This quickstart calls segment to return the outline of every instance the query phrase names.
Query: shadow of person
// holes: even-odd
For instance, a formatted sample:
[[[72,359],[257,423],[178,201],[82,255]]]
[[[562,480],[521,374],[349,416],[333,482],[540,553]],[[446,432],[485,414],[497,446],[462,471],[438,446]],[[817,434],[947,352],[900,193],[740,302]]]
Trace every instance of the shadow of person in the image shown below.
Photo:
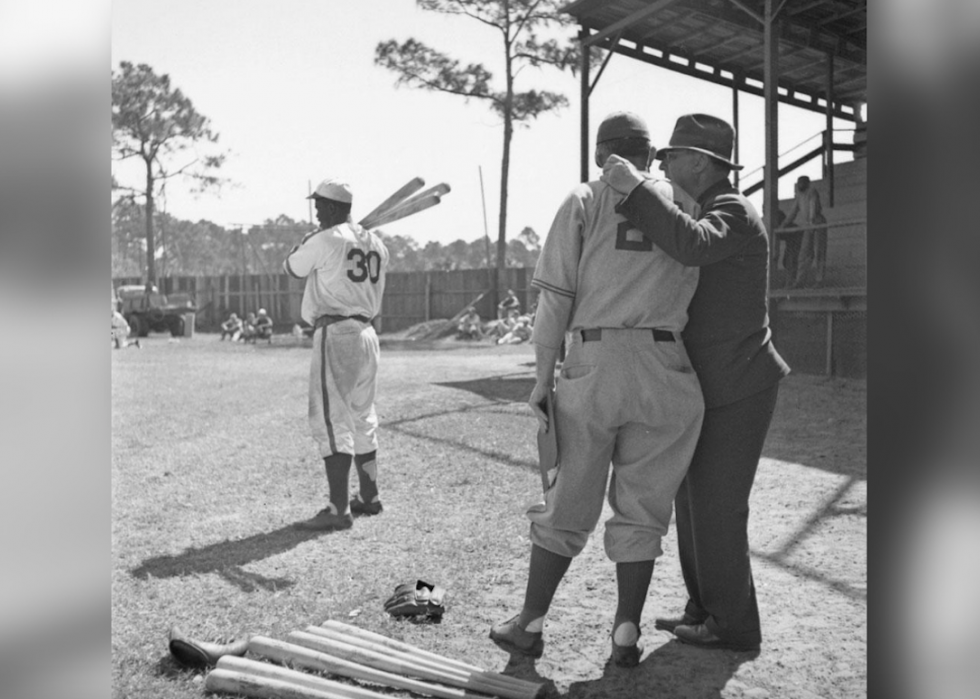
[[[242,569],[244,565],[288,551],[303,542],[330,532],[303,531],[288,525],[270,532],[260,533],[241,539],[221,542],[198,548],[190,548],[177,555],[162,555],[146,559],[140,566],[131,570],[130,574],[139,579],[179,577],[193,574],[216,573],[246,592],[252,592],[259,589],[274,591],[292,586],[295,582],[287,578],[270,578]]]
[[[501,674],[544,685],[544,689],[539,696],[543,699],[556,699],[561,696],[553,680],[540,675],[536,667],[534,658],[517,654],[511,654],[507,663]]]
[[[572,683],[567,693],[561,696],[570,699],[633,699],[637,697],[682,697],[686,699],[720,699],[724,688],[735,674],[741,664],[758,656],[758,652],[739,652],[696,648],[673,639],[648,654],[636,668],[620,668],[607,661],[603,674],[599,679]]]

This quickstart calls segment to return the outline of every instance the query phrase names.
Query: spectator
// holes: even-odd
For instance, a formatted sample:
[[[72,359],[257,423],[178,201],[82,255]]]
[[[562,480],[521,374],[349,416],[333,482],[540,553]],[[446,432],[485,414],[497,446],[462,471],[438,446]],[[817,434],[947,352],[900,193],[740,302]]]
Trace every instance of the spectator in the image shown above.
[[[481,318],[473,306],[470,306],[459,320],[457,326],[457,338],[467,340],[478,340],[482,339],[483,335]]]
[[[220,339],[223,341],[228,338],[232,341],[237,341],[240,337],[243,331],[243,323],[236,313],[232,312],[229,317],[221,326],[222,330]]]
[[[512,289],[508,289],[507,295],[498,305],[498,320],[508,319],[520,315],[520,302],[515,293]]]
[[[826,224],[826,220],[823,215],[819,193],[811,185],[810,177],[801,176],[797,179],[795,200],[786,218],[785,226],[793,225],[798,214],[802,217],[803,229],[795,272],[789,287],[794,288],[806,286],[807,278],[811,265],[815,261],[815,281],[817,285],[822,283],[825,270],[827,238],[827,228],[809,228],[807,224],[812,225]]]
[[[271,345],[273,333],[273,322],[264,308],[260,308],[254,324],[254,333],[252,337],[252,342],[261,339],[266,339]]]
[[[246,343],[252,341],[256,332],[255,327],[257,320],[255,313],[249,312],[247,315],[243,324],[242,333],[240,337],[241,340]]]
[[[531,339],[533,329],[531,316],[527,315],[522,315],[517,317],[514,326],[504,335],[497,340],[497,344],[517,344],[527,341]]]
[[[112,310],[111,315],[111,341],[116,349],[122,349],[130,346],[134,346],[141,349],[141,344],[139,339],[129,340],[128,337],[131,331],[130,327],[128,323],[120,312],[116,310]]]

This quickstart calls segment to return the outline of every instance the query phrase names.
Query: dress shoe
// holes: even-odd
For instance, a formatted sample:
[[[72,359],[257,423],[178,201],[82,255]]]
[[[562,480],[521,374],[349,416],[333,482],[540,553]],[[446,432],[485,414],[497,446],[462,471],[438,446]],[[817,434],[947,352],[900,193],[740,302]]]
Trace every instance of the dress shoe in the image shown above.
[[[678,617],[664,618],[656,618],[654,624],[655,628],[664,631],[673,632],[676,627],[682,625],[692,626],[700,624],[703,620],[697,618],[685,612],[682,616]]]
[[[534,658],[540,658],[543,654],[544,643],[541,632],[533,633],[521,628],[518,623],[519,615],[516,615],[510,619],[493,626],[490,631],[489,637],[501,648],[513,654],[525,655]]]
[[[721,649],[737,651],[757,651],[761,648],[759,643],[734,642],[722,639],[711,632],[704,623],[695,625],[679,625],[675,627],[674,633],[681,642],[708,649]]]

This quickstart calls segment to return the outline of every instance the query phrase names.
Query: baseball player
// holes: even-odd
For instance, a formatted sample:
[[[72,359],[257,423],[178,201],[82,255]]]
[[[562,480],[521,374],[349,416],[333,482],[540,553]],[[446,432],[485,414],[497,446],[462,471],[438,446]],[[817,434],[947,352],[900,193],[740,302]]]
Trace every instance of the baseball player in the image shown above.
[[[552,598],[573,557],[581,552],[601,514],[610,464],[613,468],[608,497],[613,514],[605,526],[604,542],[607,555],[616,565],[619,595],[612,631],[612,662],[629,668],[639,663],[640,618],[655,563],[672,514],[672,501],[689,464],[701,424],[703,403],[699,385],[680,337],[687,320],[687,307],[698,283],[697,269],[684,267],[644,239],[613,207],[624,197],[604,183],[595,181],[576,186],[561,205],[542,249],[531,283],[540,291],[532,338],[535,344],[537,380],[529,402],[543,429],[557,429],[559,464],[557,474],[543,501],[528,510],[532,546],[525,600],[520,614],[491,628],[490,637],[509,652],[539,657],[543,651],[542,629]],[[598,129],[595,161],[600,167],[611,154],[619,154],[646,171],[654,154],[645,123],[635,114],[623,112],[607,116]],[[692,212],[694,201],[663,179],[653,186]],[[550,425],[539,404],[555,389],[555,425]],[[559,349],[567,331],[570,339],[557,384],[554,375]]]
[[[307,279],[300,316],[314,327],[309,393],[309,418],[313,437],[325,462],[329,504],[314,517],[295,526],[301,529],[320,531],[352,527],[352,514],[379,514],[382,510],[377,484],[377,417],[375,407],[376,379],[379,357],[379,342],[371,321],[380,311],[389,256],[388,250],[377,235],[353,222],[350,217],[352,198],[350,187],[342,181],[327,178],[312,193],[320,229],[306,236],[289,254],[282,265],[290,276]],[[352,459],[358,474],[360,488],[358,496],[348,501],[349,475]]]

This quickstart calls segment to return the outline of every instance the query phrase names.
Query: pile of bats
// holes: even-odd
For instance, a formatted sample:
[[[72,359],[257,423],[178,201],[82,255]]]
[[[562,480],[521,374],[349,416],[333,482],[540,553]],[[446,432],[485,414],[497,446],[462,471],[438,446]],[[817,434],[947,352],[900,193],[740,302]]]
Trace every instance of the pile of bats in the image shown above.
[[[505,699],[533,699],[543,695],[545,685],[483,670],[474,666],[429,652],[403,642],[336,621],[326,621],[320,626],[309,626],[303,631],[292,631],[285,642],[255,635],[249,639],[247,654],[264,660],[228,655],[221,657],[204,682],[206,691],[265,698],[298,699],[390,699],[390,695],[385,695],[358,684],[337,682],[323,677],[324,673],[428,696],[449,699],[485,699],[488,695]]]
[[[358,223],[363,227],[373,229],[393,222],[417,213],[440,203],[441,197],[450,192],[449,184],[441,183],[419,193],[425,183],[422,178],[414,178],[381,203]]]

